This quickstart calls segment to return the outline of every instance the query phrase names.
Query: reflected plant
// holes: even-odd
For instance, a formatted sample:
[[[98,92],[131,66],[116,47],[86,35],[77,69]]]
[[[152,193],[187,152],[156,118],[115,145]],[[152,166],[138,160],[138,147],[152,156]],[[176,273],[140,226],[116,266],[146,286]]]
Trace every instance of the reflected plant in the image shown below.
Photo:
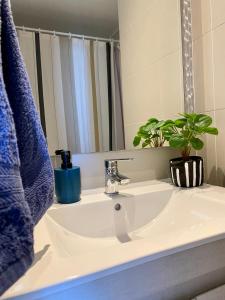
[[[141,144],[142,148],[148,147],[162,147],[165,141],[165,139],[161,130],[161,126],[165,125],[165,121],[161,120],[161,121],[155,118],[150,118],[147,122],[147,123],[141,126],[138,131],[133,141],[133,145],[136,147]]]

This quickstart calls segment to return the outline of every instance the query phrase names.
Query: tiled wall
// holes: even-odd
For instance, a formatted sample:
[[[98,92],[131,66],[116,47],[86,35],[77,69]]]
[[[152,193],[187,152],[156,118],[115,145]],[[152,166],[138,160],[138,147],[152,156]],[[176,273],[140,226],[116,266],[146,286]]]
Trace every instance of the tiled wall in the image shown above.
[[[172,117],[183,110],[183,95],[181,53],[180,18],[180,0],[122,0],[118,2],[122,70],[122,76],[124,115],[126,145],[126,149],[132,148],[132,140],[139,126],[152,116],[160,118],[168,118]]]
[[[192,10],[193,42],[193,65],[194,77],[195,103],[196,111],[209,114],[214,118],[214,124],[219,128],[219,137],[209,136],[205,139],[206,147],[201,153],[205,158],[206,172],[206,176],[209,183],[225,186],[225,0],[192,0]]]

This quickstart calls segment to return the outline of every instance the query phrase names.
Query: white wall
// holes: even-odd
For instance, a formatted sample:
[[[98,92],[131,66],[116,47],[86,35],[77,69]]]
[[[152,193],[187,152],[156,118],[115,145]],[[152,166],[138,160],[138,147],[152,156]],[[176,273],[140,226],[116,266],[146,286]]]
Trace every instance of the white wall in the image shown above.
[[[118,5],[120,34],[121,54],[123,96],[126,149],[131,149],[133,138],[139,126],[152,116],[160,118],[171,118],[183,111],[183,84],[181,43],[180,22],[180,0],[119,0]]]
[[[205,150],[201,152],[205,159],[206,163],[207,179],[209,183],[225,186],[225,100],[225,0],[192,0],[193,26],[193,63],[194,75],[195,101],[196,111],[209,114],[213,117],[214,123],[219,129],[219,137],[209,136],[205,139],[206,145]]]

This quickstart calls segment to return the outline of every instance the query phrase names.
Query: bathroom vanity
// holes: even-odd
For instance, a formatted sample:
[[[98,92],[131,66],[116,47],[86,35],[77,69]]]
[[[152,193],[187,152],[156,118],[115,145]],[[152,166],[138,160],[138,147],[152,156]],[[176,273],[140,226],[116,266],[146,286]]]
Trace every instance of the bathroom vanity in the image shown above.
[[[121,189],[120,194],[111,197],[105,194],[103,189],[88,190],[83,192],[82,199],[79,203],[66,205],[54,204],[37,226],[35,230],[35,261],[30,270],[13,286],[7,292],[2,299],[32,300],[39,299],[113,299],[188,299],[225,282],[225,188],[207,185],[198,188],[188,189],[179,189],[167,182],[154,180],[140,183],[135,183]]]

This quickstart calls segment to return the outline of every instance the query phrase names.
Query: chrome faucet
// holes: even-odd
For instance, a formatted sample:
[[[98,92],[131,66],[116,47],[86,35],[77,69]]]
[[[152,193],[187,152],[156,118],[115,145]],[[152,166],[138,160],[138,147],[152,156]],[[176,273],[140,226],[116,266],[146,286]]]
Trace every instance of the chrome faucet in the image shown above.
[[[123,159],[113,159],[105,160],[105,193],[111,195],[120,193],[118,189],[119,185],[125,185],[129,183],[131,179],[119,173],[118,169],[118,165],[117,162],[122,160],[124,161],[128,161],[133,159],[131,158],[125,158]]]

